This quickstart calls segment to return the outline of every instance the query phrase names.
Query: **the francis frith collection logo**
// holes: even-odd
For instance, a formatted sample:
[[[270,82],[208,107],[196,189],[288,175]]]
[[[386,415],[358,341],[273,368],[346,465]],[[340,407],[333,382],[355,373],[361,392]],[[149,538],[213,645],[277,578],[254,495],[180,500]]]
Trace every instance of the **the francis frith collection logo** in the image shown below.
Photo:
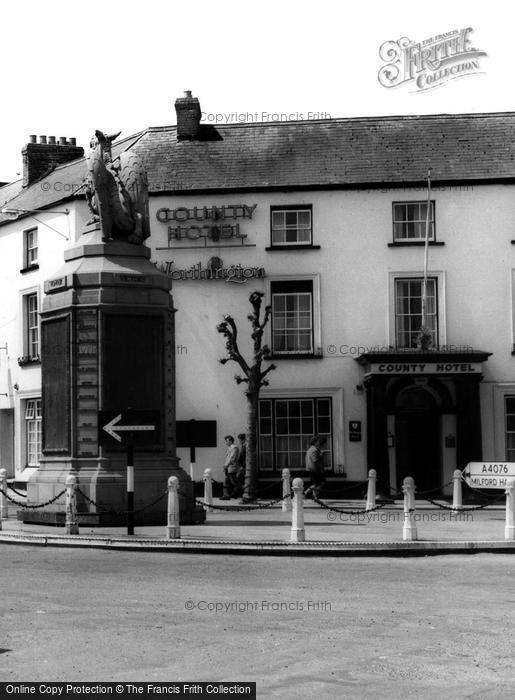
[[[417,93],[441,86],[446,82],[454,79],[481,73],[480,58],[488,55],[484,52],[471,46],[470,34],[474,31],[470,28],[458,29],[417,42],[404,37],[396,41],[388,41],[382,44],[379,51],[380,57],[384,63],[378,74],[378,80],[383,87],[390,88],[406,84],[413,84]]]

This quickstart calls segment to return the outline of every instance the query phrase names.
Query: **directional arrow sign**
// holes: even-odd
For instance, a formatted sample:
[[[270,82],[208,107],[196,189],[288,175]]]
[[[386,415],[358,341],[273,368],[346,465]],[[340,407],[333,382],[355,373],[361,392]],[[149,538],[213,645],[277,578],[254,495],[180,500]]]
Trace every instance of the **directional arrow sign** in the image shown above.
[[[511,462],[469,462],[463,471],[463,475],[470,487],[475,488],[502,489],[506,489],[508,485],[508,480],[515,477],[515,463]]]
[[[154,425],[118,425],[118,422],[122,419],[122,414],[120,413],[107,423],[102,429],[120,443],[122,439],[118,433],[123,431],[127,432],[140,431],[154,431],[157,427]]]

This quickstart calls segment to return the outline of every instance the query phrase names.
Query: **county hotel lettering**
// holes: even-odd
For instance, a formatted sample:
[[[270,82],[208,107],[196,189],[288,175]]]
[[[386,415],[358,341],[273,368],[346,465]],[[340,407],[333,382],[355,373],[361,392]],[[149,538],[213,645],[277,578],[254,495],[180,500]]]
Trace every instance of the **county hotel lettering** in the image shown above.
[[[367,369],[367,374],[380,374],[384,375],[397,374],[448,374],[477,373],[481,372],[481,367],[480,363],[453,362],[425,363],[420,363],[385,363],[371,364]]]

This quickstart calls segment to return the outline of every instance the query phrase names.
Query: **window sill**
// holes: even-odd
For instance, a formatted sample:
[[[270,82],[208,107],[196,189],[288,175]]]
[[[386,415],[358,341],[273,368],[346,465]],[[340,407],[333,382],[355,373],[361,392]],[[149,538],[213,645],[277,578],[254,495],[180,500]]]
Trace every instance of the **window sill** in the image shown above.
[[[399,247],[420,246],[425,246],[425,241],[399,241],[395,242],[387,243],[388,247]],[[442,241],[429,241],[429,246],[442,246],[446,243]]]
[[[34,264],[27,267],[21,269],[18,271],[22,274],[24,274],[28,272],[34,271],[39,269],[39,264]]]
[[[266,360],[292,360],[303,359],[301,360],[310,359],[323,359],[323,354],[307,353],[295,353],[273,354],[273,353],[264,358]]]
[[[266,247],[264,250],[268,252],[276,250],[284,251],[289,250],[319,250],[321,246],[317,245],[293,244],[291,245],[275,245]]]
[[[19,365],[20,366],[24,366],[28,365],[41,364],[41,359],[39,356],[31,357],[27,356],[17,357],[17,361]]]

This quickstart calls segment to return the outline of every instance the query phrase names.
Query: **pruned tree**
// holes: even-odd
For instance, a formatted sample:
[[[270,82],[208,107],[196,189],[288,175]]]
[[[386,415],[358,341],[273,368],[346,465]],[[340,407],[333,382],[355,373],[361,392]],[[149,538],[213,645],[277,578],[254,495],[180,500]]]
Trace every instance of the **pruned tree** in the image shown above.
[[[264,330],[270,318],[271,312],[271,306],[267,305],[264,309],[264,314],[261,320],[261,310],[263,293],[255,291],[250,294],[249,299],[253,312],[247,315],[251,325],[251,338],[253,342],[253,354],[251,363],[247,362],[241,353],[238,346],[238,331],[234,319],[229,315],[224,315],[224,321],[217,326],[217,331],[225,336],[227,356],[219,360],[222,365],[230,361],[236,362],[242,370],[242,374],[236,374],[234,378],[237,384],[246,383],[244,393],[247,399],[247,424],[246,428],[247,442],[245,478],[243,500],[248,501],[255,500],[257,484],[257,425],[258,405],[261,387],[269,385],[266,376],[277,367],[271,363],[266,369],[262,370],[262,363],[270,354],[270,349],[263,341]]]

